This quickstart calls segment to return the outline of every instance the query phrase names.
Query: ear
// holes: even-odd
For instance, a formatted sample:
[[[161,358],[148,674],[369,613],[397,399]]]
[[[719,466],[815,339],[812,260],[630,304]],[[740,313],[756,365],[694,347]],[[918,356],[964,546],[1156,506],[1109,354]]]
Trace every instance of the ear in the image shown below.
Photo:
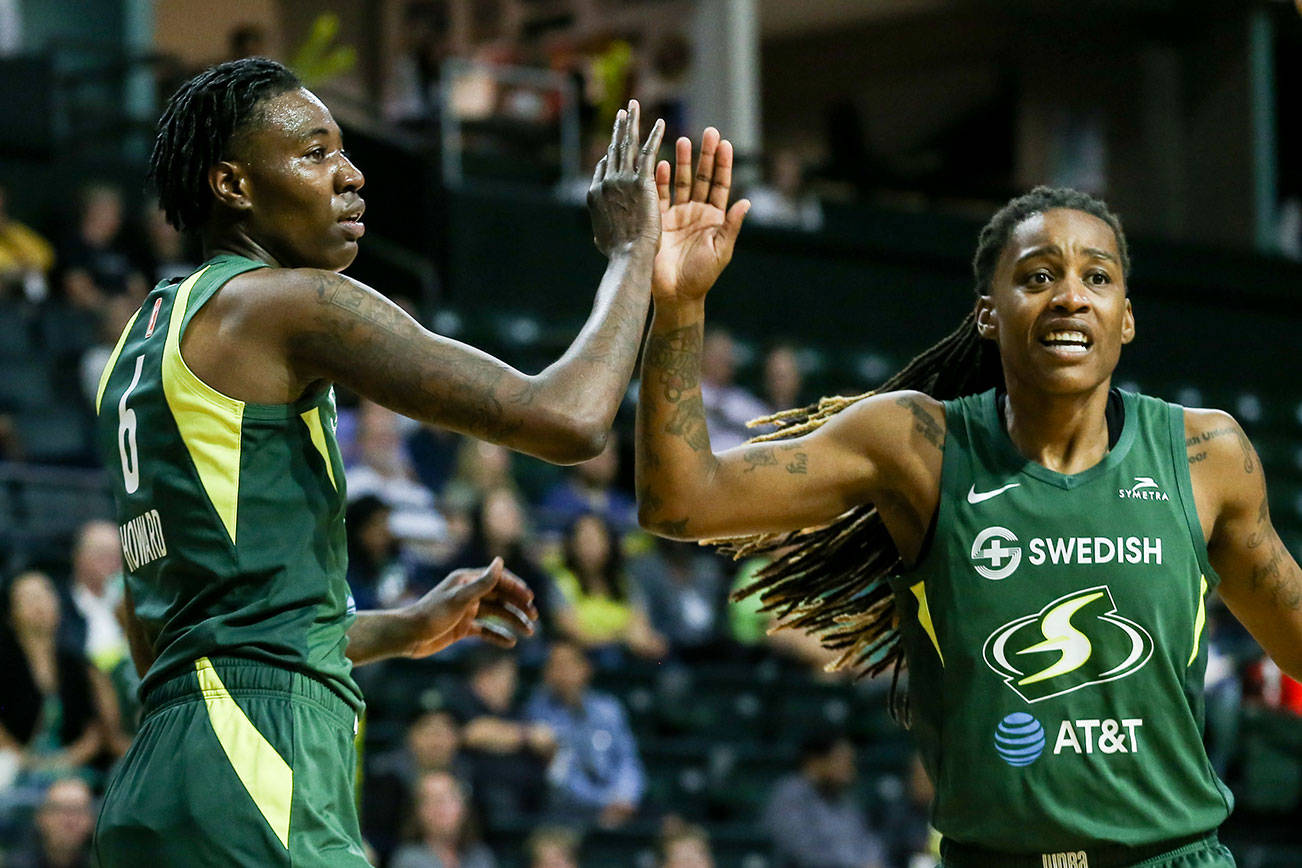
[[[242,166],[237,163],[229,161],[222,161],[213,165],[208,172],[208,184],[215,201],[220,205],[236,211],[246,211],[251,208],[249,180]]]
[[[997,318],[992,296],[982,295],[977,298],[975,308],[977,334],[983,339],[995,341],[997,333]]]
[[[1122,329],[1121,341],[1123,345],[1131,342],[1135,336],[1135,321],[1131,301],[1128,297],[1125,302],[1125,310]]]

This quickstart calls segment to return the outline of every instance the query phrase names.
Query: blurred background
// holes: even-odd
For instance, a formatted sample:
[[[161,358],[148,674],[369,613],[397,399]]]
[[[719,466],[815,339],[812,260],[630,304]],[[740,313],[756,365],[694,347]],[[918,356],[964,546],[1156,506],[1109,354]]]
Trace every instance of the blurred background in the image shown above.
[[[866,391],[952,328],[971,305],[970,259],[980,227],[1002,202],[1038,183],[1074,186],[1105,198],[1121,216],[1131,242],[1138,337],[1123,356],[1116,382],[1186,404],[1228,409],[1248,430],[1268,470],[1273,520],[1296,557],[1302,553],[1302,390],[1292,358],[1302,312],[1302,18],[1289,0],[315,0],[65,0],[0,0],[0,569],[0,672],[34,671],[58,657],[65,714],[57,726],[17,711],[36,684],[14,677],[0,686],[0,849],[12,865],[80,865],[104,779],[135,729],[134,682],[117,618],[122,566],[108,491],[87,441],[97,376],[124,324],[153,283],[189,272],[201,253],[162,222],[143,180],[154,124],[166,98],[188,75],[221,60],[261,54],[289,63],[332,109],[366,181],[368,233],[351,274],[397,300],[424,323],[535,372],[560,354],[586,316],[603,263],[592,244],[583,196],[617,110],[631,96],[668,123],[667,142],[713,123],[737,146],[739,191],[755,202],[732,265],[712,293],[704,375],[716,447],[747,437],[746,419],[830,394]],[[927,827],[928,784],[885,706],[886,685],[825,675],[818,643],[785,632],[767,636],[769,617],[726,596],[762,566],[651,538],[635,528],[630,402],[606,455],[567,471],[418,425],[344,394],[339,436],[349,467],[350,582],[360,606],[397,605],[424,592],[452,567],[501,556],[540,592],[543,635],[509,656],[470,646],[430,661],[395,661],[358,670],[370,705],[360,738],[362,827],[379,865],[588,866],[919,868],[935,864],[935,836]],[[1302,864],[1302,687],[1281,674],[1219,604],[1210,608],[1207,749],[1239,803],[1222,834],[1246,868]]]

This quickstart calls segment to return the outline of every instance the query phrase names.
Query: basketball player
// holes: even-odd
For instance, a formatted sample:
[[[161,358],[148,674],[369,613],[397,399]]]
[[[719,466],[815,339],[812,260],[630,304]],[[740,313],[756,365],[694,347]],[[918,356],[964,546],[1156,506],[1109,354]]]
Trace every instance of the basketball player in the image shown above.
[[[456,571],[418,603],[399,611],[354,613],[345,578],[345,478],[334,434],[336,382],[411,417],[567,464],[599,453],[631,372],[649,301],[650,270],[660,230],[652,165],[663,125],[638,150],[638,106],[619,113],[609,151],[597,168],[589,194],[596,243],[610,260],[588,322],[566,354],[540,374],[528,376],[479,351],[428,332],[378,293],[337,273],[353,262],[363,230],[362,175],[342,149],[340,130],[323,104],[278,63],[254,58],[223,64],[195,76],[174,94],[161,120],[150,165],[169,221],[203,238],[207,262],[184,281],[156,286],[121,336],[99,386],[97,440],[113,483],[127,568],[132,648],[143,677],[144,723],[106,795],[95,843],[101,865],[365,866],[355,808],[353,739],[362,702],[350,666],[396,655],[425,656],[469,635],[511,644],[536,618],[531,592],[496,561],[485,571]]]
[[[944,834],[944,866],[1230,866],[1234,860],[1215,835],[1233,805],[1202,747],[1205,597],[1215,589],[1275,661],[1294,677],[1302,675],[1302,575],[1270,523],[1261,463],[1236,421],[1221,411],[1184,408],[1110,386],[1121,348],[1135,337],[1135,319],[1127,292],[1128,252],[1120,224],[1103,203],[1075,191],[1040,188],[1007,204],[982,231],[974,259],[977,301],[964,325],[873,394],[836,400],[779,418],[788,427],[770,439],[713,454],[698,389],[704,296],[730,258],[746,209],[745,201],[727,207],[732,151],[713,129],[706,131],[695,177],[687,140],[678,142],[671,205],[669,164],[657,166],[664,233],[653,276],[654,318],[644,358],[636,445],[640,516],[646,528],[679,539],[728,538],[734,552],[793,546],[756,585],[768,603],[829,634],[846,662],[873,673],[906,656],[911,729],[936,788],[933,823]]]

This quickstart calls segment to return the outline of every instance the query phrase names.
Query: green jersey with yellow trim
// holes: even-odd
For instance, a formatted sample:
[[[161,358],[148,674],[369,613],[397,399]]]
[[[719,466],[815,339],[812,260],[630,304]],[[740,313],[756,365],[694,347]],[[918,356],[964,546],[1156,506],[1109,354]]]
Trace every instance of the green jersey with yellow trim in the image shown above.
[[[112,483],[130,592],[156,659],[142,683],[142,694],[167,678],[193,669],[197,658],[245,657],[304,672],[322,680],[359,711],[363,702],[345,655],[346,633],[355,616],[346,580],[345,479],[336,440],[333,390],[288,405],[258,405],[231,398],[206,385],[187,366],[180,353],[181,338],[194,313],[232,277],[264,265],[242,257],[221,254],[183,281],[158,284],[126,327],[102,375],[97,398],[96,442]]]
[[[938,512],[932,538],[918,564],[892,580],[902,613],[901,631],[908,663],[911,730],[936,789],[933,823],[943,835],[963,843],[1009,852],[1075,851],[1106,843],[1141,845],[1213,829],[1229,815],[1233,801],[1208,762],[1202,741],[1206,594],[1217,585],[1195,509],[1185,448],[1183,407],[1121,391],[1124,420],[1117,443],[1098,465],[1075,475],[1059,474],[1019,455],[1005,431],[993,391],[945,402],[947,429]]]

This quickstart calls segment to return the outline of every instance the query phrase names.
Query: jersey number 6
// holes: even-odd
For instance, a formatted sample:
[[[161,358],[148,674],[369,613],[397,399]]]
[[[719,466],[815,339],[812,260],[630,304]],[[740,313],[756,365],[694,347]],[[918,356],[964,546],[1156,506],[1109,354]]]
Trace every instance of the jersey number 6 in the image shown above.
[[[122,467],[125,490],[127,494],[132,494],[139,488],[139,461],[136,432],[136,415],[134,410],[127,408],[127,400],[139,383],[144,359],[143,354],[136,359],[134,375],[129,387],[123,393],[119,402],[119,426],[117,440]]]

